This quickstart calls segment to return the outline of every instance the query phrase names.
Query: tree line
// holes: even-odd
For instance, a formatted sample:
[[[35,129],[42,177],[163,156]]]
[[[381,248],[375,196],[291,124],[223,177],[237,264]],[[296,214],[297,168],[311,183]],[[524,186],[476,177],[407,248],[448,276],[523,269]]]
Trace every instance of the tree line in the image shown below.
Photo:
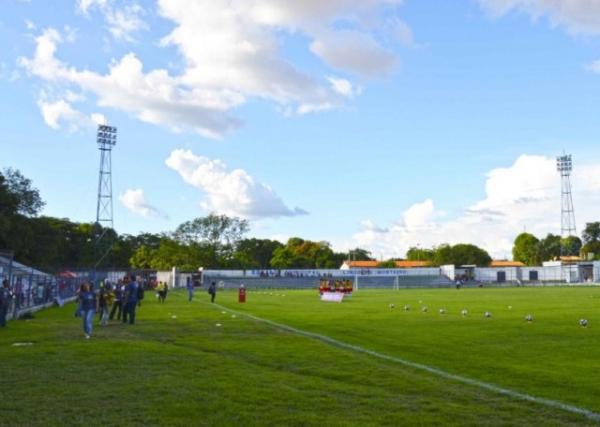
[[[345,252],[335,252],[327,241],[312,241],[293,236],[284,244],[275,240],[246,237],[250,225],[244,219],[214,214],[184,222],[173,231],[160,233],[120,234],[111,229],[104,229],[99,224],[74,222],[68,219],[39,215],[45,204],[32,182],[18,171],[10,168],[0,172],[0,250],[12,250],[17,261],[54,273],[63,269],[126,269],[130,268],[164,270],[177,266],[182,270],[213,269],[282,269],[305,268],[338,268],[348,258],[355,260],[373,260],[370,251],[360,248]],[[594,254],[596,259],[600,259],[600,222],[586,224],[582,240],[574,235],[564,239],[550,233],[542,240],[528,233],[521,233],[514,241],[513,258],[528,265],[535,265],[562,255]],[[454,245],[444,244],[431,248],[410,247],[405,259],[415,261],[425,261],[432,266],[452,264],[487,266],[492,259],[485,250],[475,245],[459,243]],[[395,258],[378,263],[378,267],[395,268]],[[107,254],[100,265],[96,265],[102,254]]]
[[[545,261],[558,259],[562,256],[580,256],[585,259],[594,260],[600,260],[600,222],[592,222],[587,223],[582,233],[582,238],[575,236],[562,237],[554,234],[547,234],[544,238],[539,238],[532,234],[525,232],[518,235],[515,240],[512,252],[514,260],[522,262],[527,265],[539,265]]]

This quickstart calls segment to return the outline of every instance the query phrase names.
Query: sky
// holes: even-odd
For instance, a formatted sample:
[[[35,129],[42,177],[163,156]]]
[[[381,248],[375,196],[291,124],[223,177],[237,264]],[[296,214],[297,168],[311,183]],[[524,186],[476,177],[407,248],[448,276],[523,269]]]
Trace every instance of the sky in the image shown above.
[[[408,248],[462,242],[480,245],[497,258],[510,258],[513,239],[521,232],[560,234],[560,180],[554,158],[563,153],[573,154],[573,199],[578,232],[589,222],[600,220],[600,0],[360,0],[146,0],[27,0],[2,0],[0,8],[0,168],[15,167],[32,180],[46,202],[43,214],[90,222],[95,221],[99,159],[95,138],[97,123],[118,127],[118,141],[112,153],[114,224],[118,233],[169,232],[185,221],[214,212],[249,219],[252,236],[286,241],[290,236],[329,241],[335,250],[345,251],[358,246],[370,250],[375,258],[402,257]]]

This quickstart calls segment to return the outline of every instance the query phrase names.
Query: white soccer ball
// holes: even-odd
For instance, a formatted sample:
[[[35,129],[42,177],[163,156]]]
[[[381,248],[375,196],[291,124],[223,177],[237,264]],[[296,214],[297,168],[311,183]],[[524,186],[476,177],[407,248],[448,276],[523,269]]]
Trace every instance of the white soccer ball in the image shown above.
[[[439,311],[440,314],[445,314],[446,311],[444,310],[446,309],[440,308]]]
[[[464,308],[461,312],[462,317],[463,316],[467,316],[468,315],[468,311],[465,309]]]
[[[511,310],[512,308],[511,304],[510,306],[509,304],[508,309]]]
[[[389,307],[390,309],[394,309],[395,308],[395,304],[391,303],[390,302]]]
[[[532,315],[531,314],[527,314],[525,317],[525,320],[529,322],[532,322],[534,320]]]
[[[486,311],[484,314],[485,317],[487,318],[492,317],[492,316],[491,312]]]
[[[223,326],[219,323],[218,323],[214,326],[219,327]]]
[[[587,327],[588,323],[588,320],[586,319],[580,319],[579,322],[580,326],[585,327]]]
[[[409,305],[405,305],[404,308],[405,311],[409,311],[410,310],[410,306]]]
[[[422,306],[422,312],[427,312],[428,311],[428,307],[424,306],[423,308]]]

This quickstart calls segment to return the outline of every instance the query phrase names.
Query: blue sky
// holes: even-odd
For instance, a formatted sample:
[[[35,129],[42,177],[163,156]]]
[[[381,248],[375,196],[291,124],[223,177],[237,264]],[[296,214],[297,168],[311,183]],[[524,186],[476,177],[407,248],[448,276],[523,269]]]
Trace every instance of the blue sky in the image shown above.
[[[597,101],[600,90],[600,1],[494,0],[443,2],[428,0],[371,0],[359,3],[346,0],[291,2],[276,1],[86,0],[57,2],[7,0],[0,7],[0,79],[1,167],[17,167],[39,187],[47,204],[44,213],[80,221],[94,221],[99,154],[95,144],[95,123],[102,119],[119,128],[119,140],[113,154],[115,225],[118,232],[169,231],[184,221],[213,211],[250,218],[254,236],[283,239],[293,236],[330,241],[338,251],[361,245],[378,257],[402,256],[408,247],[463,241],[479,244],[498,257],[509,256],[514,235],[525,229],[537,234],[560,233],[559,183],[553,159],[565,149],[575,157],[574,200],[579,230],[585,222],[600,219],[600,124]]]

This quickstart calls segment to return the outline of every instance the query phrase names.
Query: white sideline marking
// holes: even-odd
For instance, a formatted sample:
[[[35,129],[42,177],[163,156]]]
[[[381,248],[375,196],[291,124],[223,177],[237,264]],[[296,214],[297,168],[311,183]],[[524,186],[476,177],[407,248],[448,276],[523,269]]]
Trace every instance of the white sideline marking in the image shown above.
[[[527,401],[584,416],[595,421],[600,422],[600,414],[589,410],[572,405],[549,399],[535,396],[501,387],[493,384],[450,373],[434,367],[406,360],[399,357],[389,355],[371,350],[355,345],[336,340],[328,336],[306,331],[282,324],[246,313],[231,309],[217,304],[211,304],[211,306],[220,308],[244,317],[260,322],[303,336],[321,341],[337,347],[351,350],[356,352],[370,355],[377,358],[393,362],[419,370],[425,371],[443,378],[474,386],[517,399]]]

